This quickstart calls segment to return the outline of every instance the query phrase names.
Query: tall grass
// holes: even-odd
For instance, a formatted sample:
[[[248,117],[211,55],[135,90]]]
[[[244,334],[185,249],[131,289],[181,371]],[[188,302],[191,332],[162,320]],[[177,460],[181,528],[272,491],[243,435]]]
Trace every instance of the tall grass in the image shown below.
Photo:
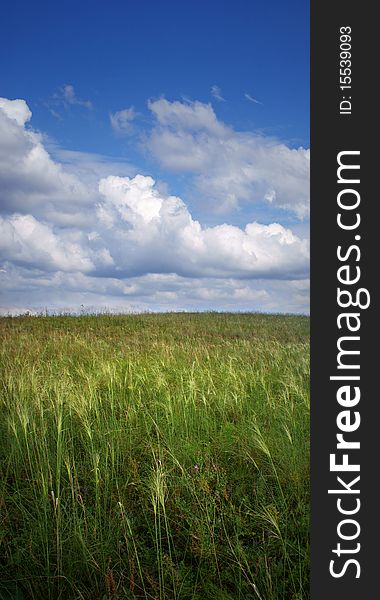
[[[124,316],[26,317],[0,319],[2,341],[0,409],[1,526],[0,575],[3,588],[26,599],[122,599],[225,600],[270,599],[299,600],[308,598],[309,444],[309,372],[308,321],[307,317],[222,314],[165,314]]]

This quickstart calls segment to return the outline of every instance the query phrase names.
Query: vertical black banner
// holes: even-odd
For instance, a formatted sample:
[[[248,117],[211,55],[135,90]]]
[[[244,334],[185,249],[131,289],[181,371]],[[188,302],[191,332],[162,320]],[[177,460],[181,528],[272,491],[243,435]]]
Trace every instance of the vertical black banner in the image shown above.
[[[312,599],[331,598],[347,600],[378,597],[377,541],[379,530],[377,481],[380,434],[377,406],[379,402],[377,386],[378,364],[377,338],[379,329],[375,306],[379,256],[377,226],[379,195],[375,185],[377,175],[375,141],[378,134],[377,65],[379,35],[376,31],[375,4],[367,2],[313,0],[311,4],[311,269],[311,368],[312,518],[311,537],[312,551],[311,584]]]

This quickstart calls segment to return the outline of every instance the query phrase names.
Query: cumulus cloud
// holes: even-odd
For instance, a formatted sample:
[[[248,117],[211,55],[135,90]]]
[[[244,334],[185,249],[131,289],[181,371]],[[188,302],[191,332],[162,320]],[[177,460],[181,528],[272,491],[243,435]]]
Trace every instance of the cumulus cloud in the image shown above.
[[[88,271],[93,268],[93,264],[81,246],[80,241],[81,234],[77,232],[69,234],[56,235],[50,226],[39,222],[32,215],[20,215],[16,214],[6,218],[0,217],[0,252],[3,260],[22,265],[30,265],[46,271]]]
[[[127,310],[166,309],[229,309],[306,310],[308,291],[302,285],[308,274],[308,242],[278,223],[262,224],[253,221],[240,228],[223,222],[214,226],[205,226],[195,219],[181,198],[169,194],[150,177],[135,172],[122,176],[108,173],[118,164],[107,164],[99,156],[56,150],[54,159],[47,151],[43,136],[27,126],[32,114],[24,100],[0,99],[0,283],[3,311],[50,305],[73,308],[73,303]],[[182,133],[231,144],[231,130],[217,119],[210,106],[199,103],[189,104],[160,102],[150,104],[162,128],[170,135]],[[198,148],[203,161],[203,148]]]
[[[128,135],[133,132],[132,122],[133,122],[137,115],[137,114],[133,106],[128,108],[118,111],[114,113],[110,113],[110,118],[111,126],[114,132],[119,135]]]
[[[0,97],[0,210],[4,213],[32,214],[36,217],[64,226],[90,226],[91,220],[95,215],[94,207],[99,200],[99,178],[114,174],[131,176],[137,173],[136,168],[123,160],[97,154],[65,150],[46,139],[40,134],[27,126],[32,114],[24,100],[10,100]]]
[[[170,102],[162,98],[154,101],[148,101],[148,107],[152,112],[160,126],[166,128],[170,132],[205,132],[210,135],[218,136],[222,139],[228,135],[229,129],[223,123],[219,122],[213,110],[211,105],[202,103],[198,101],[190,102],[182,102],[178,101]]]
[[[76,223],[83,221],[83,210],[89,206],[93,200],[89,191],[79,178],[65,170],[60,164],[53,161],[44,147],[42,135],[24,126],[31,117],[31,112],[24,101],[0,99],[0,206],[2,211],[26,213],[31,213],[35,216],[41,216],[64,224]]]
[[[160,165],[170,170],[187,172],[193,175],[196,188],[202,195],[214,201],[215,206],[226,210],[235,208],[242,202],[258,202],[271,203],[276,207],[292,211],[301,219],[309,214],[309,150],[302,147],[294,149],[274,139],[248,132],[238,132],[218,120],[211,105],[198,102],[171,102],[163,98],[148,103],[157,123],[145,144]]]
[[[226,224],[203,228],[199,221],[194,220],[187,207],[179,197],[161,195],[151,177],[139,175],[133,178],[110,177],[100,180],[100,191],[104,198],[97,208],[98,221],[102,228],[100,235],[109,249],[117,267],[123,274],[132,275],[151,272],[162,273],[170,272],[189,277],[224,277],[251,278],[257,277],[272,278],[303,278],[308,271],[308,242],[296,236],[289,230],[278,224],[263,225],[255,222],[247,224],[244,229]]]
[[[31,119],[32,114],[25,100],[21,99],[10,100],[5,98],[0,98],[0,107],[7,117],[11,119],[16,121],[19,126],[22,126]]]

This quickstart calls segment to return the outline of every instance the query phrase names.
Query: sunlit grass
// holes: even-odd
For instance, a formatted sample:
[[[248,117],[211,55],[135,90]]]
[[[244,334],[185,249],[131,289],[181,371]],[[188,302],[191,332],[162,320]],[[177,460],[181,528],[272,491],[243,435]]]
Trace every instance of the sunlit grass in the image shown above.
[[[165,314],[159,315],[2,318],[0,322],[1,337],[1,528],[0,572],[4,587],[16,581],[25,599],[143,599],[299,600],[308,598],[309,444],[309,324],[307,317],[217,314]]]

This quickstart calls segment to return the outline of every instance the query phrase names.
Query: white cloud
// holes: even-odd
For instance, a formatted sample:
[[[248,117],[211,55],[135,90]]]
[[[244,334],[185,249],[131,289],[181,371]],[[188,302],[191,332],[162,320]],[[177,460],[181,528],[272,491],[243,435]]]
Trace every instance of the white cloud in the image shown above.
[[[10,100],[5,98],[0,98],[0,107],[8,118],[15,120],[18,125],[21,126],[25,125],[25,123],[29,121],[32,115],[32,114],[25,100],[21,99]]]
[[[27,106],[23,106],[19,99],[0,104],[0,206],[2,211],[28,213],[67,224],[77,224],[83,220],[83,210],[89,206],[94,201],[86,186],[74,175],[68,172],[59,164],[53,161],[44,147],[41,135],[30,129],[25,128],[24,123],[29,119],[31,114]]]
[[[75,105],[82,106],[88,109],[92,109],[92,102],[89,100],[85,100],[78,98],[75,92],[73,85],[69,84],[65,84],[61,89],[54,97],[61,101],[65,106],[70,105]]]
[[[236,208],[241,202],[268,202],[279,208],[290,210],[300,218],[307,217],[309,210],[309,150],[304,148],[293,149],[276,140],[248,132],[237,132],[217,119],[211,105],[195,102],[170,102],[162,98],[148,104],[156,120],[156,125],[153,129],[146,143],[147,148],[164,168],[175,171],[184,171],[193,175],[197,190],[217,207],[224,209]]]
[[[137,114],[133,106],[128,108],[118,111],[114,113],[110,113],[110,118],[111,126],[114,132],[119,135],[128,135],[133,132],[132,122],[136,119]]]
[[[74,151],[65,149],[53,143],[49,142],[47,147],[53,160],[60,163],[63,169],[76,177],[80,181],[85,184],[86,188],[91,191],[92,198],[98,198],[98,189],[99,179],[110,175],[129,176],[134,176],[138,171],[136,167],[126,161],[122,158],[113,157],[96,153]]]
[[[130,166],[95,155],[70,152],[55,147],[53,159],[46,149],[44,138],[26,125],[32,114],[24,101],[0,99],[0,282],[3,310],[39,306],[72,307],[79,304],[120,308],[124,310],[169,309],[257,309],[306,311],[308,291],[301,286],[308,273],[308,242],[278,223],[264,225],[253,221],[242,228],[225,223],[210,227],[203,226],[192,214],[181,198],[169,194],[150,177],[136,173]],[[233,132],[216,118],[211,106],[198,103],[187,104],[159,101],[150,105],[165,134],[187,135],[199,142],[191,161],[208,160],[204,145],[240,143]],[[124,176],[110,175],[114,168]],[[186,162],[186,153],[182,152],[182,160]],[[131,170],[129,177],[122,169]]]
[[[79,106],[90,110],[94,107],[90,100],[85,100],[78,97],[72,84],[65,84],[57,90],[45,103],[45,105],[53,116],[60,121],[64,120],[60,111],[62,108],[66,110],[73,106]]]
[[[220,87],[216,85],[213,85],[211,88],[211,94],[216,100],[224,102],[225,100],[226,99],[222,96],[222,92]]]
[[[93,153],[86,153],[65,150],[45,138],[39,133],[25,127],[32,114],[24,100],[10,100],[0,97],[0,208],[1,212],[32,214],[36,217],[49,221],[57,225],[86,227],[91,225],[91,220],[95,213],[94,208],[100,197],[98,187],[99,179],[111,174],[132,175],[136,174],[136,168],[124,161]]]
[[[150,310],[225,310],[229,311],[242,310],[252,311],[257,310],[273,312],[296,312],[307,313],[309,309],[308,280],[296,281],[297,289],[292,281],[271,281],[263,280],[245,281],[230,279],[186,278],[171,274],[152,274],[125,279],[93,277],[87,274],[76,272],[49,272],[45,273],[20,266],[7,266],[7,272],[0,272],[0,293],[4,296],[0,306],[0,314],[12,313],[16,314],[24,310],[40,311],[46,307],[60,311],[81,311],[83,307],[87,310],[107,310],[123,312],[138,312]]]
[[[190,277],[223,277],[252,278],[256,277],[279,278],[291,278],[304,277],[308,270],[308,243],[278,224],[262,225],[258,223],[248,223],[244,229],[226,224],[210,227],[202,227],[199,221],[193,219],[187,207],[180,198],[173,196],[164,197],[158,191],[152,178],[139,175],[133,178],[108,177],[100,181],[100,191],[104,198],[97,210],[100,235],[122,273],[132,275],[153,272],[171,272]]]
[[[170,102],[163,98],[155,101],[149,101],[148,106],[156,118],[160,126],[167,127],[169,131],[177,132],[184,131],[205,132],[221,138],[228,136],[229,130],[223,123],[219,122],[210,104],[205,104],[198,101],[192,102],[182,102],[178,101]]]
[[[246,99],[253,103],[258,104],[263,104],[263,103],[259,101],[251,95],[249,93],[245,93],[244,96]]]
[[[31,215],[16,215],[6,218],[0,217],[0,250],[3,260],[22,265],[30,265],[46,271],[90,271],[94,265],[81,246],[81,234],[78,232],[56,235],[50,226],[39,222]]]

